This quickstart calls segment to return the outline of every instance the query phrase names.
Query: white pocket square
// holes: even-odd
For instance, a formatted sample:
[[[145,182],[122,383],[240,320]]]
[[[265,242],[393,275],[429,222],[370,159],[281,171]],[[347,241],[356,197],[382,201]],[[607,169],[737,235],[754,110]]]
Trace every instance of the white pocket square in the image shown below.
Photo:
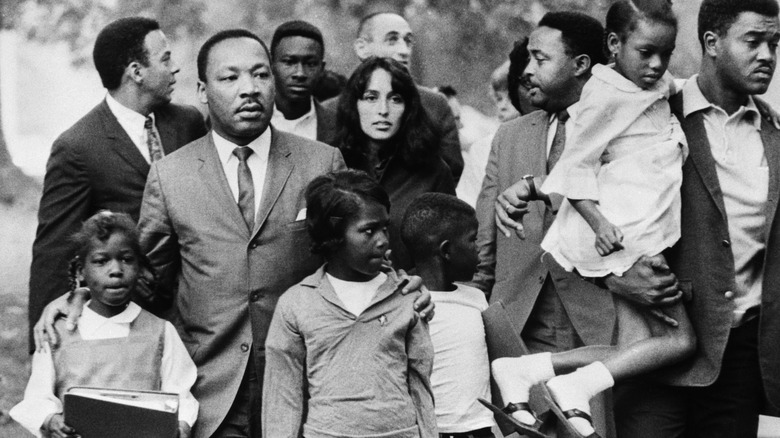
[[[306,214],[307,210],[306,208],[302,208],[298,213],[295,219],[295,221],[303,220],[306,218]]]

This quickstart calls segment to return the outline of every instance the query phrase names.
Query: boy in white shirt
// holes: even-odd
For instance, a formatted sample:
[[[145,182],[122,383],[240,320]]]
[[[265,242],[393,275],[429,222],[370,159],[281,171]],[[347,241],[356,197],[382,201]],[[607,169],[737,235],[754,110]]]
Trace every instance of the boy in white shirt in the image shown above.
[[[414,261],[418,274],[431,292],[432,301],[436,304],[437,316],[430,323],[429,328],[434,350],[434,361],[431,379],[434,394],[436,418],[440,437],[494,437],[491,428],[494,424],[492,414],[477,402],[477,398],[490,399],[490,368],[481,312],[489,307],[484,294],[476,288],[453,282],[471,280],[478,263],[476,239],[478,225],[474,209],[465,202],[453,196],[440,193],[426,193],[415,199],[406,211],[402,225],[401,236]]]

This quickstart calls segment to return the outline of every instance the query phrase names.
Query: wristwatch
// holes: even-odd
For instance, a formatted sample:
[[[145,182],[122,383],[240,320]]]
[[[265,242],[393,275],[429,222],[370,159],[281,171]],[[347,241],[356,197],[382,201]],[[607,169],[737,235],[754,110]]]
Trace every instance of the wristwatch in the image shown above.
[[[521,177],[527,182],[529,190],[529,200],[538,200],[538,194],[535,185],[534,180],[534,176],[530,174],[528,174]]]

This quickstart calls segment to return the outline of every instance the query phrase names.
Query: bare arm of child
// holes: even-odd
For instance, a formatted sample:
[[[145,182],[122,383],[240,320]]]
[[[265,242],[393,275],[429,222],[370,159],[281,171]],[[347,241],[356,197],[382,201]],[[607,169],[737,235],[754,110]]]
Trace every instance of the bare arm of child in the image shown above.
[[[75,430],[66,424],[62,413],[57,413],[50,416],[44,427],[49,436],[53,438],[74,438],[78,436]]]
[[[620,250],[624,248],[622,244],[623,235],[619,228],[615,226],[607,220],[599,210],[596,201],[584,199],[578,200],[569,199],[571,204],[586,221],[596,235],[596,239],[595,246],[598,253],[603,257]]]
[[[432,389],[430,380],[433,358],[433,348],[428,331],[427,323],[421,318],[416,318],[415,322],[410,328],[406,336],[406,347],[408,366],[407,384],[409,392],[416,409],[419,432],[421,438],[438,438]]]

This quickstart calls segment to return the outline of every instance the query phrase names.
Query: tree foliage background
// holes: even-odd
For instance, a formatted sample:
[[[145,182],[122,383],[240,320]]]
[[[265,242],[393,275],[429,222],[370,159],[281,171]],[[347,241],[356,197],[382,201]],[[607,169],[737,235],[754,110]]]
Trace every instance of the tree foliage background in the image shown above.
[[[269,41],[276,26],[289,19],[305,19],[324,31],[328,68],[348,76],[357,63],[352,46],[359,18],[368,13],[383,10],[395,11],[406,17],[415,33],[415,46],[412,62],[412,73],[420,83],[428,86],[450,84],[458,90],[460,100],[488,113],[493,113],[487,92],[490,73],[506,59],[514,41],[528,34],[538,20],[548,11],[565,10],[582,11],[602,20],[613,0],[158,0],[1,0],[0,5],[0,29],[12,29],[29,39],[42,42],[67,42],[74,65],[92,68],[91,49],[98,31],[109,22],[123,16],[142,15],[156,18],[174,45],[174,55],[182,67],[175,99],[194,103],[195,57],[198,47],[212,32],[231,27],[246,27]],[[13,165],[4,142],[0,125],[0,201],[11,202],[19,188],[29,183]],[[673,61],[672,71],[679,74],[691,74],[696,66]],[[698,59],[694,49],[677,47],[676,59]],[[692,9],[694,16],[699,1],[686,1],[674,6],[679,10]]]

